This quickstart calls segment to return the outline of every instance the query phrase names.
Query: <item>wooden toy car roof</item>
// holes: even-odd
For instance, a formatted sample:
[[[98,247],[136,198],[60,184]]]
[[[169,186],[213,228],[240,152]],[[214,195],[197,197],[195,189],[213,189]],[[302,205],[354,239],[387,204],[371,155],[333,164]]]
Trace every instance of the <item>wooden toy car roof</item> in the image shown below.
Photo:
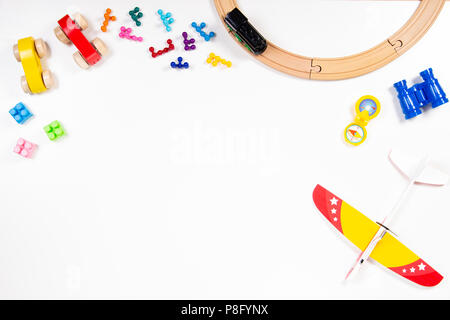
[[[422,0],[414,14],[401,29],[385,41],[374,47],[366,51],[354,55],[337,58],[312,58],[299,55],[286,51],[267,41],[267,49],[260,55],[253,56],[270,67],[294,76],[307,79],[320,80],[334,80],[345,79],[359,76],[375,70],[387,64],[395,59],[412,47],[428,30],[437,18],[444,5],[446,0]],[[214,0],[217,11],[224,24],[224,19],[228,12],[238,7],[236,0]]]

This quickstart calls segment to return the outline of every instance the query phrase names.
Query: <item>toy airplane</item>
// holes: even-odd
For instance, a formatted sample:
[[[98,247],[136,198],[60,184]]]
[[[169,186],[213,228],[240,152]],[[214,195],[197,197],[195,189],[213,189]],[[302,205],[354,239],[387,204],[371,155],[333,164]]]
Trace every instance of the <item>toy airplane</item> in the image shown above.
[[[415,183],[439,186],[445,185],[449,179],[446,174],[427,166],[428,158],[422,159],[418,164],[407,157],[397,152],[391,152],[389,156],[392,163],[405,175],[409,178],[409,183],[389,215],[384,218],[381,223],[376,223],[371,220],[338,197],[319,185],[314,189],[313,196],[314,203],[321,213],[330,221],[333,226],[362,251],[346,278],[353,272],[359,269],[364,262],[370,257],[397,274],[419,285],[431,287],[440,283],[443,277],[422,259],[401,243],[386,225],[398,211]]]

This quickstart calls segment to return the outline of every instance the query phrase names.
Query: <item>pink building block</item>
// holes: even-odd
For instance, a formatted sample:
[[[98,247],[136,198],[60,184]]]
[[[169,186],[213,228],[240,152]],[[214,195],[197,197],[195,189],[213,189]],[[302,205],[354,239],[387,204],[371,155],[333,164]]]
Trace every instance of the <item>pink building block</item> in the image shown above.
[[[22,138],[19,138],[18,142],[17,140],[17,144],[14,149],[14,152],[26,158],[31,158],[37,146],[34,144]]]
[[[134,35],[131,35],[132,29],[130,28],[126,28],[123,26],[120,28],[121,32],[119,33],[119,37],[124,38],[131,40],[142,42],[143,40],[143,38],[142,37],[138,37]]]

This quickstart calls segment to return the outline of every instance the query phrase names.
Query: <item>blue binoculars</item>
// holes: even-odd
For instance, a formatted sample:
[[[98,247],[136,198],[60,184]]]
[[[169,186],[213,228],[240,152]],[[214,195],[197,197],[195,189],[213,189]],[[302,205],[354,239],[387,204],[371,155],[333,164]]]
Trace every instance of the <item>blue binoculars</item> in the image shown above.
[[[421,108],[429,104],[434,108],[441,106],[449,101],[446,95],[438,81],[434,76],[432,68],[430,68],[421,72],[420,75],[424,81],[424,82],[416,84],[409,88],[407,86],[406,79],[393,84],[398,93],[398,97],[401,107],[406,119],[410,119],[422,113]]]

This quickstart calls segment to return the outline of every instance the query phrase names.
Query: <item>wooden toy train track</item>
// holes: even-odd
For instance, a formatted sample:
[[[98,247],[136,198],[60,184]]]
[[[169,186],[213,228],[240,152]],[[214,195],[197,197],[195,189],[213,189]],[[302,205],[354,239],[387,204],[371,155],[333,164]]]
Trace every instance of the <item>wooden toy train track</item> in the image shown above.
[[[366,51],[354,55],[337,58],[314,58],[298,55],[284,50],[264,39],[248,21],[246,17],[239,11],[236,0],[214,0],[216,8],[220,17],[229,31],[240,44],[248,49],[260,61],[268,66],[288,74],[302,78],[316,80],[335,80],[346,79],[366,74],[384,66],[401,55],[413,46],[428,30],[434,22],[445,4],[445,0],[422,0],[414,14],[402,28],[385,41]]]

